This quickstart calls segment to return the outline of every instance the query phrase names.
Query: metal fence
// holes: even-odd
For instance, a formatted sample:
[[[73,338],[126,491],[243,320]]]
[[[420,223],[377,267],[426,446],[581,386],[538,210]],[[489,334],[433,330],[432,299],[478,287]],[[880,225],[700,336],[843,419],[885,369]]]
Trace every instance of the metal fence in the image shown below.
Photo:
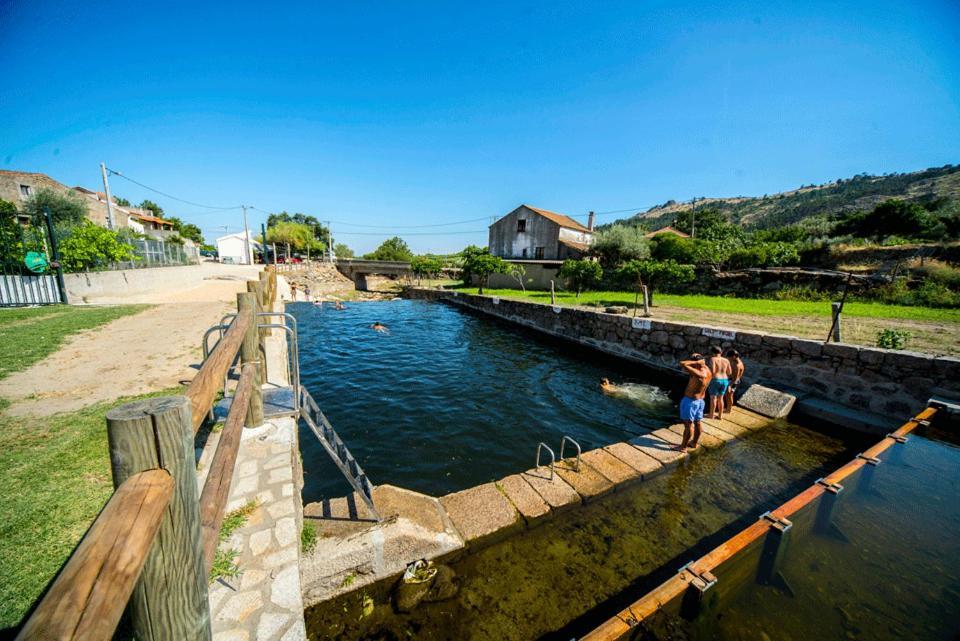
[[[28,252],[41,252],[49,256],[53,255],[49,232],[51,224],[26,227],[11,221],[1,221],[0,226],[0,307],[54,304],[65,302],[59,273],[52,270],[39,274],[30,271],[23,260]]]
[[[133,239],[128,242],[132,246],[137,259],[130,261],[124,261],[113,263],[100,269],[113,270],[198,264],[200,262],[199,249],[195,246],[188,246],[168,241],[153,239]]]

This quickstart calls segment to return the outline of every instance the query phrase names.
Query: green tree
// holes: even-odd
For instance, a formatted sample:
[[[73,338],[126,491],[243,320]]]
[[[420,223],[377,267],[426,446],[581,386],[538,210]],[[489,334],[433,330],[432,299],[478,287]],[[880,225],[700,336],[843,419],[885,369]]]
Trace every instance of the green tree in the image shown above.
[[[346,245],[342,243],[337,243],[334,247],[334,253],[337,258],[343,258],[348,259],[354,257],[354,251]]]
[[[58,226],[70,226],[79,224],[85,221],[88,211],[86,205],[79,197],[70,192],[60,193],[47,188],[41,188],[24,203],[22,212],[30,217],[34,224],[42,227],[46,210],[50,211],[54,224]]]
[[[313,237],[311,229],[305,225],[291,222],[280,222],[267,228],[267,242],[278,244],[285,246],[287,260],[289,260],[291,255],[291,248],[299,251],[306,249],[308,244]]]
[[[596,232],[591,246],[590,253],[599,258],[601,267],[608,269],[614,269],[626,261],[643,259],[650,256],[650,243],[644,236],[643,228],[614,223],[612,226]]]
[[[523,292],[525,292],[525,285],[524,281],[526,274],[526,270],[523,264],[517,263],[508,263],[508,267],[507,274],[518,282]]]
[[[122,197],[116,196],[113,197],[117,205],[122,206],[131,206],[131,202],[127,199]]]
[[[145,199],[137,206],[141,209],[147,210],[151,212],[155,216],[159,218],[163,218],[164,211],[163,208],[156,203],[148,199]]]
[[[697,251],[696,244],[692,239],[681,237],[671,233],[663,233],[656,236],[652,239],[651,250],[651,257],[658,260],[673,260],[679,263],[686,264],[691,264],[696,262],[697,258]]]
[[[462,261],[461,274],[464,284],[469,285],[475,278],[478,286],[478,293],[482,294],[490,275],[494,273],[507,273],[509,264],[501,258],[490,254],[488,249],[475,246],[469,246],[461,252]]]
[[[404,262],[409,261],[413,258],[413,254],[406,243],[399,237],[394,237],[385,241],[374,251],[365,255],[364,258],[371,260],[392,261]]]
[[[743,238],[744,232],[739,226],[729,223],[721,212],[715,209],[704,209],[696,210],[688,209],[678,213],[672,226],[678,230],[688,234],[693,234],[697,239],[717,241],[733,237]]]
[[[695,278],[694,266],[677,263],[673,260],[648,260],[646,261],[630,261],[624,264],[618,271],[618,276],[626,282],[636,283],[639,289],[645,284],[648,288],[648,300],[652,306],[654,290],[692,282]]]
[[[272,227],[277,224],[283,222],[301,224],[307,226],[311,231],[314,237],[323,244],[325,248],[329,246],[330,236],[329,229],[320,222],[316,217],[300,213],[290,214],[285,211],[277,213],[269,214],[267,220],[267,228]]]
[[[64,269],[71,272],[86,271],[107,265],[112,262],[132,260],[136,258],[132,247],[120,241],[116,232],[96,225],[89,221],[84,222],[72,228],[68,236],[59,243],[60,262]]]
[[[429,256],[416,256],[410,260],[411,269],[418,279],[418,286],[424,277],[429,279],[438,275],[444,267],[444,263],[441,259]]]
[[[583,290],[597,285],[603,275],[603,269],[599,262],[584,259],[578,260],[569,259],[564,261],[558,273],[559,276],[566,279],[576,291],[577,299]]]
[[[198,245],[204,244],[204,240],[200,229],[197,225],[190,223],[185,223],[178,217],[171,216],[166,218],[169,222],[173,223],[173,229],[182,237],[191,240]]]

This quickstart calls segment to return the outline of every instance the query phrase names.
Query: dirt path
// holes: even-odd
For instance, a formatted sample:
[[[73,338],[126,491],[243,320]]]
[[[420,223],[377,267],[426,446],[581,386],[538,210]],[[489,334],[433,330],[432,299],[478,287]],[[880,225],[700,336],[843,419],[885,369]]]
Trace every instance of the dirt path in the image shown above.
[[[226,301],[159,304],[136,315],[124,317],[97,328],[71,336],[60,350],[25,370],[0,380],[0,396],[11,402],[6,413],[17,416],[46,416],[59,412],[74,411],[98,402],[170,388],[192,379],[196,372],[191,366],[201,361],[200,339],[207,328],[216,323],[232,306]]]

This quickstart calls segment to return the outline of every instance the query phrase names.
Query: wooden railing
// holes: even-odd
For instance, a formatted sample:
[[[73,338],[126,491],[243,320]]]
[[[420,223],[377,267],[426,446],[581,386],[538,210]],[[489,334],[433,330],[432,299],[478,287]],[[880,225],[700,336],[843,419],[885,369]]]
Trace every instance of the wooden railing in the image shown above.
[[[237,295],[238,313],[182,396],[152,398],[123,405],[107,412],[107,430],[115,491],[20,630],[17,640],[42,639],[104,641],[112,638],[125,608],[128,612],[133,634],[139,641],[203,641],[212,639],[207,586],[244,426],[257,426],[263,423],[262,391],[263,340],[257,328],[256,312],[276,301],[276,273],[267,273],[248,283],[248,292]],[[242,373],[203,489],[198,498],[194,443],[196,433],[210,411],[222,383],[239,356]]]

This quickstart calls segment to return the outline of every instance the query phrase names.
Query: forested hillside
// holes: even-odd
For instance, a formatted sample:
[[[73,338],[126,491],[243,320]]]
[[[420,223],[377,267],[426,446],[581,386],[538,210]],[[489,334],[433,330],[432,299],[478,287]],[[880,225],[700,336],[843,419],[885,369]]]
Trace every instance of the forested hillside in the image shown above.
[[[946,165],[916,172],[874,176],[863,174],[821,185],[806,185],[792,191],[757,197],[709,198],[696,200],[696,207],[720,211],[732,222],[756,229],[772,228],[796,223],[806,218],[821,216],[831,219],[841,218],[854,212],[871,210],[881,202],[893,198],[923,203],[945,198],[960,200],[960,165]],[[671,201],[620,222],[639,224],[650,229],[655,229],[671,223],[679,213],[690,210],[693,203]]]

